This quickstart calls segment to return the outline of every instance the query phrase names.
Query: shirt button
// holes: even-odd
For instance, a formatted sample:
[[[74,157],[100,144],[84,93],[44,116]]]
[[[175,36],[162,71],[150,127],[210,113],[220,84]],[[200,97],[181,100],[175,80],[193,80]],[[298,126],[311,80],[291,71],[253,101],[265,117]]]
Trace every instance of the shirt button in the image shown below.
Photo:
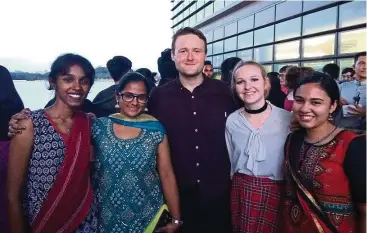
[[[194,148],[198,149],[200,147],[197,146]]]
[[[197,183],[200,183],[200,180],[197,180]]]
[[[196,167],[199,167],[199,163],[196,163]]]
[[[193,112],[193,115],[196,115],[196,112]]]
[[[198,129],[195,129],[195,132],[198,132]]]
[[[192,96],[192,99],[194,99],[194,96]]]

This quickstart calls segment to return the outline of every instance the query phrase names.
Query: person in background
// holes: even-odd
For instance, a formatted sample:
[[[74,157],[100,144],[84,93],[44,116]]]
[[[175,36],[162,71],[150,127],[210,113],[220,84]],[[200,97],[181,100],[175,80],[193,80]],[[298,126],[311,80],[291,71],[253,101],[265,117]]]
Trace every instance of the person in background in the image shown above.
[[[300,81],[301,81],[304,76],[313,71],[313,69],[309,67],[300,67],[292,66],[287,69],[286,76],[286,86],[288,90],[288,93],[284,103],[284,109],[288,111],[292,111],[293,99],[293,90]]]
[[[288,90],[286,86],[286,74],[287,70],[290,66],[288,65],[284,65],[286,66],[281,67],[279,71],[280,76],[280,80],[281,90],[286,94],[288,94]]]
[[[135,71],[143,75],[147,80],[149,88],[149,96],[153,90],[156,86],[154,77],[155,75],[153,76],[152,72],[147,68],[140,68]]]
[[[266,75],[270,82],[270,90],[268,95],[266,99],[268,100],[274,105],[278,107],[283,109],[284,107],[284,103],[286,96],[286,95],[281,89],[279,74],[280,73],[274,72],[270,72]]]
[[[220,79],[229,85],[230,85],[232,76],[232,72],[235,66],[241,59],[237,57],[231,57],[226,59],[222,62],[221,67],[222,79]]]
[[[356,79],[351,82],[345,82],[339,85],[341,96],[341,103],[343,106],[342,110],[338,116],[336,120],[336,124],[341,127],[358,130],[366,130],[366,66],[366,52],[360,52],[355,55],[353,69],[354,67]]]
[[[177,78],[178,76],[178,72],[173,61],[171,57],[171,49],[166,49],[161,53],[161,57],[159,57],[157,62],[158,66],[158,70],[160,74],[161,78],[159,82],[158,86],[161,86]]]
[[[212,78],[214,70],[211,61],[205,61],[204,64],[203,72],[205,75],[205,77],[210,78]]]
[[[14,85],[10,72],[4,67],[0,65],[0,127],[0,207],[0,227],[1,231],[5,233],[9,233],[7,208],[5,208],[7,204],[6,191],[6,184],[7,174],[8,160],[10,139],[8,136],[8,123],[11,118],[11,116],[21,111],[24,107],[23,103]]]
[[[344,82],[349,82],[354,80],[354,78],[355,72],[353,68],[348,67],[348,68],[343,69],[342,72],[342,78],[343,78],[340,82],[340,84]]]
[[[111,76],[115,83],[115,84],[98,93],[94,99],[93,102],[97,107],[99,111],[96,115],[98,117],[107,116],[114,113],[118,112],[118,107],[115,96],[115,89],[117,84],[123,75],[131,71],[132,63],[129,59],[123,56],[115,56],[107,62],[107,68]]]
[[[75,54],[65,54],[60,56],[53,62],[49,76],[49,82],[56,95],[56,102],[51,107],[31,112],[28,118],[19,121],[19,125],[24,125],[23,133],[14,135],[10,144],[7,186],[9,213],[9,220],[11,232],[21,233],[32,232],[46,233],[51,232],[72,232],[95,233],[97,228],[96,209],[93,200],[94,195],[90,175],[90,141],[91,137],[90,126],[90,121],[85,113],[78,111],[94,82],[95,72],[93,67],[87,59]]]
[[[270,84],[263,66],[253,61],[240,61],[233,70],[233,76],[231,84],[232,91],[243,101],[244,107],[236,111],[229,116],[226,123],[225,137],[231,165],[231,170],[232,186],[231,193],[232,225],[234,233],[255,233],[259,232],[266,233],[275,233],[279,232],[280,214],[280,204],[282,183],[283,177],[282,167],[284,156],[284,144],[287,136],[290,132],[288,126],[291,119],[291,113],[279,108],[265,100],[265,97],[270,88]]]
[[[337,64],[332,63],[328,63],[330,64],[327,64],[323,67],[322,72],[327,74],[331,76],[337,83],[339,82],[340,68]]]
[[[138,72],[130,72],[123,76],[116,88],[117,101],[121,109],[119,113],[93,120],[92,127],[92,143],[95,149],[95,184],[96,201],[98,205],[98,228],[100,233],[123,232],[143,232],[165,201],[173,218],[171,223],[164,227],[159,232],[173,233],[181,226],[178,192],[170,158],[168,140],[163,126],[158,120],[151,116],[143,113],[148,97],[149,86],[145,77]]]
[[[227,116],[238,108],[227,84],[219,80],[204,78],[203,71],[207,48],[206,39],[202,32],[194,28],[184,27],[175,33],[172,40],[172,56],[179,74],[179,78],[155,89],[148,102],[148,112],[159,120],[165,127],[170,144],[172,162],[178,184],[182,219],[184,221],[181,233],[231,233],[230,214],[230,164],[224,136],[225,132],[225,123]]]
[[[302,128],[292,134],[287,138],[285,156],[285,178],[286,184],[285,197],[282,206],[282,232],[286,233],[303,232],[313,233],[326,232],[344,233],[349,232],[366,232],[366,142],[365,135],[359,136],[353,132],[335,126],[332,121],[339,104],[340,96],[338,86],[330,76],[319,72],[311,72],[294,88],[294,97],[293,112],[298,122]]]

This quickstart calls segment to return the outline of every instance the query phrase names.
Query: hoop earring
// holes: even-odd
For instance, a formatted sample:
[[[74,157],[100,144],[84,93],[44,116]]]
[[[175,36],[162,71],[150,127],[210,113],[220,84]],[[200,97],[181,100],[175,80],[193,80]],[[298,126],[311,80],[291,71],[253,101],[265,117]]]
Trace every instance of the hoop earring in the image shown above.
[[[333,121],[333,118],[332,113],[329,113],[328,121]]]

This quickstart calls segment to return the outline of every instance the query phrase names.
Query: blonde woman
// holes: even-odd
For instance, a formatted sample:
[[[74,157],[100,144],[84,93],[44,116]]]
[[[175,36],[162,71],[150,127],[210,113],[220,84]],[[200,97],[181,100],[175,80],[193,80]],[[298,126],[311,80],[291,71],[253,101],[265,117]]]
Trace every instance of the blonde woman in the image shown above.
[[[238,96],[244,103],[244,107],[236,111],[229,116],[226,123],[226,141],[231,163],[231,174],[232,180],[231,197],[232,219],[233,232],[238,233],[267,232],[278,232],[279,214],[279,204],[282,180],[283,181],[282,168],[284,149],[284,144],[289,131],[288,127],[291,117],[290,113],[273,105],[265,100],[265,97],[269,91],[270,85],[265,69],[258,63],[251,61],[248,62],[240,61],[233,70],[233,76],[231,81],[231,85],[234,95]]]

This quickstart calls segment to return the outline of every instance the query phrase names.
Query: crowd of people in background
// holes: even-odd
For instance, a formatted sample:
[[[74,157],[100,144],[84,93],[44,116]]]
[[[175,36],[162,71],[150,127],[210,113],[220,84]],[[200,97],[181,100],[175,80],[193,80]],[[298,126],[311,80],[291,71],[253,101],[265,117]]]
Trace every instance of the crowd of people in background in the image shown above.
[[[107,61],[107,67],[114,84],[101,92],[91,101],[86,98],[95,80],[94,68],[86,58],[72,53],[60,55],[52,64],[49,76],[49,89],[55,91],[55,97],[41,110],[25,110],[7,68],[0,66],[0,230],[5,233],[135,232],[221,233],[366,232],[366,116],[366,51],[355,54],[353,67],[342,69],[336,64],[326,64],[320,72],[310,67],[284,66],[277,72],[267,72],[263,66],[255,61],[245,61],[236,57],[227,58],[219,67],[214,67],[210,61],[205,61],[207,53],[207,41],[202,32],[194,28],[186,27],[179,30],[173,35],[171,48],[163,51],[157,61],[160,80],[155,79],[157,74],[146,68],[132,70],[133,62],[125,56],[116,56]],[[163,209],[170,211],[164,224],[157,224]]]

